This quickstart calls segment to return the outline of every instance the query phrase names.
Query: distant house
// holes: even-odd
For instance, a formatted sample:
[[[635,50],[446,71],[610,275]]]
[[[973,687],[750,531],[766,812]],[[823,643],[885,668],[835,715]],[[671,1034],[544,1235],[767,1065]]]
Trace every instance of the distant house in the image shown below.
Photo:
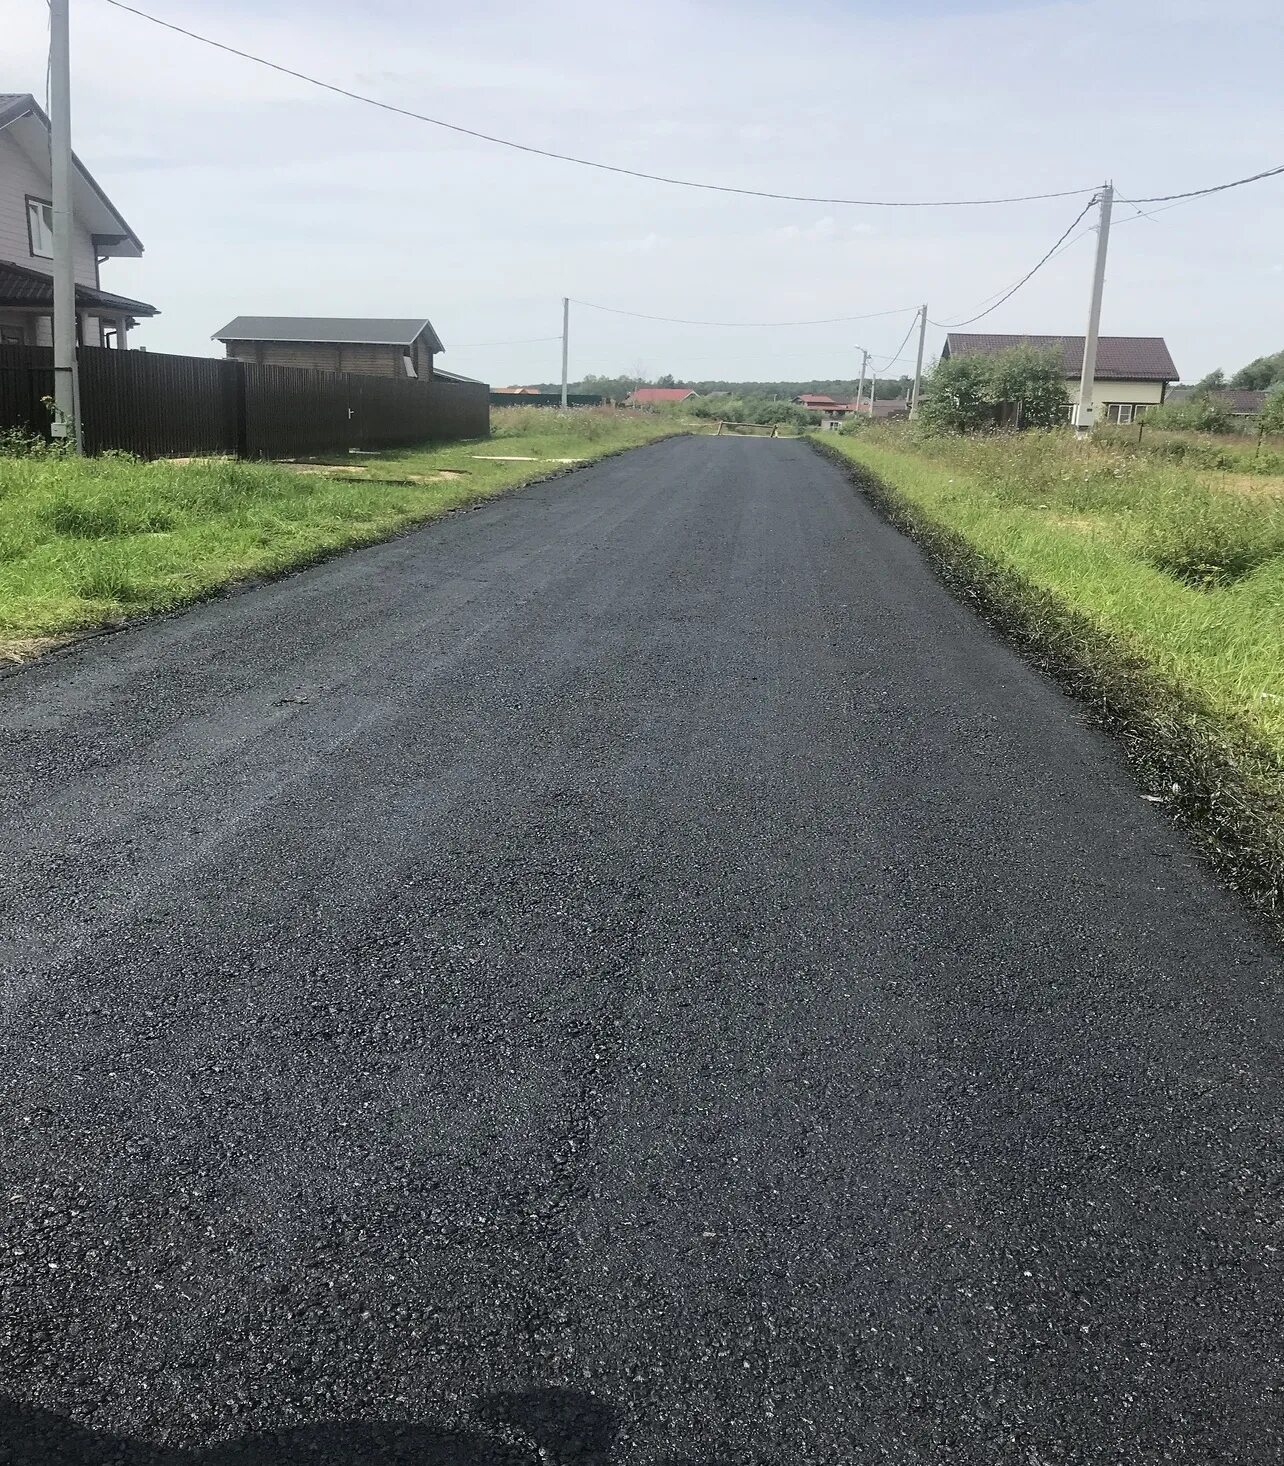
[[[887,419],[909,415],[910,402],[907,396],[893,399],[875,399],[872,405],[872,418],[877,419]],[[871,415],[870,403],[866,401],[858,405],[855,410],[865,415]]]
[[[793,402],[809,410],[829,413],[836,409],[845,412],[849,410],[851,405],[845,402],[840,403],[830,396],[816,393],[801,393],[793,398]]]
[[[1093,422],[1130,423],[1143,416],[1149,407],[1165,402],[1169,385],[1179,377],[1163,337],[1099,337],[1094,381]],[[1067,402],[1076,403],[1083,362],[1084,336],[984,334],[951,332],[947,335],[940,359],[996,355],[1023,345],[1060,352],[1062,371],[1067,383]]]
[[[537,396],[545,395],[541,388],[533,386],[514,386],[497,387],[492,389],[492,394]]]
[[[432,379],[434,355],[445,349],[428,319],[421,318],[266,317],[237,316],[211,338],[224,344],[229,358],[252,363],[309,368],[388,377]]]
[[[1188,402],[1197,395],[1206,396],[1229,412],[1231,416],[1246,419],[1258,416],[1264,408],[1268,394],[1265,390],[1233,389],[1218,389],[1204,390],[1191,386],[1175,386],[1168,391],[1167,402],[1174,404]]]
[[[52,346],[53,297],[52,258],[53,214],[48,117],[30,94],[0,94],[0,345]],[[129,329],[159,312],[151,305],[100,289],[100,262],[112,257],[139,257],[144,252],[141,242],[79,159],[74,159],[72,184],[73,252],[78,340],[81,345],[126,347]]]
[[[693,389],[677,387],[670,388],[662,387],[638,387],[628,394],[624,405],[639,406],[650,406],[684,402],[699,395]]]

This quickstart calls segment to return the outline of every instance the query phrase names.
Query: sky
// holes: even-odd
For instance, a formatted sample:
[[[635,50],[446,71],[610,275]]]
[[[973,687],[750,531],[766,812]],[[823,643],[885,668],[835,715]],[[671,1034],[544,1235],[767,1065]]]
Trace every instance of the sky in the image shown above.
[[[236,314],[427,316],[447,347],[438,365],[500,385],[558,378],[562,296],[572,296],[570,374],[671,373],[680,379],[824,379],[856,376],[863,346],[881,363],[894,355],[920,301],[934,322],[963,319],[1024,274],[1069,225],[1088,196],[990,208],[874,208],[742,198],[633,179],[510,150],[356,103],[165,31],[99,0],[71,0],[74,146],[146,246],[142,259],[105,262],[102,285],[159,307],[131,344],[186,354],[222,354],[210,336]],[[1110,177],[1124,197],[1167,194],[1235,178],[1284,162],[1284,96],[1277,75],[1284,30],[1277,0],[1248,0],[1215,9],[1198,0],[917,0],[910,6],[852,0],[710,0],[617,7],[582,0],[446,5],[368,0],[359,7],[326,0],[137,0],[155,15],[337,84],[474,129],[628,168],[772,192],[883,199],[962,198],[1091,188]],[[1125,203],[1115,208],[1102,332],[1165,336],[1184,380],[1284,348],[1284,176],[1141,217]],[[975,330],[1045,333],[1084,331],[1095,235],[1085,232]],[[1,0],[0,90],[45,92],[46,0]],[[658,316],[758,324],[901,311],[898,315],[820,326],[682,326],[606,314],[579,301]],[[926,356],[934,360],[945,333],[930,328]]]

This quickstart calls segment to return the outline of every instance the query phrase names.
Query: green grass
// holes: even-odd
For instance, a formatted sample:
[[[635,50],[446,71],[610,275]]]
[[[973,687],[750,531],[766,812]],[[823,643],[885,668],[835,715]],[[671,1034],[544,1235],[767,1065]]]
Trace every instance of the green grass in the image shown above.
[[[1235,884],[1272,909],[1284,912],[1284,495],[1227,487],[1221,476],[1111,442],[1078,443],[1065,432],[982,438],[928,438],[891,426],[829,441],[854,467],[861,485],[925,544],[947,577],[1117,726],[1150,788],[1195,830]]]
[[[81,460],[51,455],[0,458],[0,649],[12,658],[65,635],[180,606],[238,580],[276,574],[338,550],[387,538],[405,527],[563,469],[556,459],[592,459],[682,430],[683,424],[636,413],[518,408],[496,411],[490,440],[333,460],[303,473],[288,466],[212,460],[143,463],[115,456]],[[498,462],[479,459],[478,454],[509,454],[537,461]]]

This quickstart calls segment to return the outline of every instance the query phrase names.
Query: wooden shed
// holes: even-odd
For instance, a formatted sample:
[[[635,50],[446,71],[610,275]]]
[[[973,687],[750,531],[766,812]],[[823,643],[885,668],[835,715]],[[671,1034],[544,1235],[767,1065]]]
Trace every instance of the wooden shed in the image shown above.
[[[433,374],[433,356],[444,349],[430,321],[423,318],[353,318],[238,316],[212,337],[225,345],[227,357],[250,363],[311,368],[368,375],[429,380]]]

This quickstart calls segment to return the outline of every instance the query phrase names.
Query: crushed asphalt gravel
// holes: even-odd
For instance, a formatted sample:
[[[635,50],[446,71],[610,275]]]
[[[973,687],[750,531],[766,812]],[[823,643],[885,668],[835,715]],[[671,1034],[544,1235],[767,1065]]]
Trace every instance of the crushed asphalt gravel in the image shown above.
[[[959,606],[835,468],[799,442],[700,438],[655,444],[260,588],[92,642],[0,681],[0,1161],[0,1462],[5,1466],[255,1466],[288,1462],[724,1466],[886,1462],[941,1466],[1275,1463],[1284,1460],[1280,948],[1217,885],[1078,710]]]

